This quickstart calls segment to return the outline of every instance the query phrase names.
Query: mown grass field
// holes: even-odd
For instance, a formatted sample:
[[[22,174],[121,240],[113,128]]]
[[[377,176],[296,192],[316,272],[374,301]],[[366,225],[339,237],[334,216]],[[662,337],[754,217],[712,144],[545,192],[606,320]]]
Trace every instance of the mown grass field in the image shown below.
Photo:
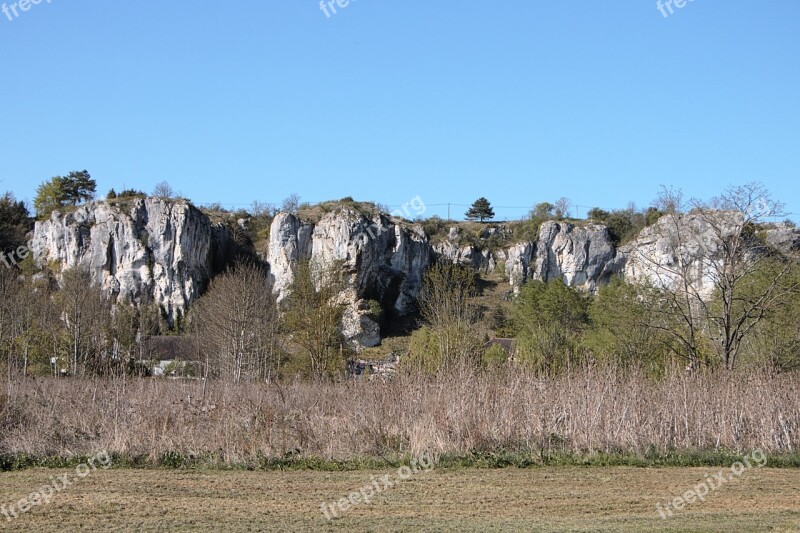
[[[89,530],[118,531],[585,531],[699,531],[718,532],[751,531],[800,531],[800,469],[750,468],[738,479],[722,486],[703,502],[696,502],[666,521],[659,516],[655,506],[687,490],[720,468],[542,467],[525,469],[442,468],[418,474],[375,496],[369,504],[359,503],[337,520],[327,521],[320,510],[320,503],[336,501],[385,474],[397,474],[394,470],[341,472],[132,469],[97,470],[54,496],[52,503],[40,506],[10,522],[0,515],[0,531],[66,531]],[[0,474],[0,506],[17,501],[65,470],[34,469]]]

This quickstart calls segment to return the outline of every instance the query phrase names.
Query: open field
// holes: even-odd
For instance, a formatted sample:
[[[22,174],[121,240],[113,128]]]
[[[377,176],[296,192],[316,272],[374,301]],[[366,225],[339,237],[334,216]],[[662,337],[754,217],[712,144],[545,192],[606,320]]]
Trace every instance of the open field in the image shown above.
[[[658,380],[591,366],[549,379],[520,371],[427,377],[401,374],[388,382],[231,384],[151,380],[23,380],[8,382],[0,395],[0,513],[51,482],[104,449],[114,468],[97,470],[52,495],[52,501],[8,521],[0,514],[0,531],[98,530],[119,531],[676,531],[800,531],[800,469],[775,466],[798,466],[800,408],[797,375],[754,374],[705,376],[670,375]],[[424,453],[432,453],[440,460],[433,471],[414,475],[327,521],[319,506],[339,501],[386,474],[397,474],[401,462]],[[747,469],[741,476],[663,521],[655,505],[664,505],[745,456],[763,451],[768,467]]]
[[[39,507],[8,523],[1,515],[0,530],[17,531],[91,530],[126,531],[185,531],[208,530],[245,531],[631,531],[800,531],[800,469],[748,468],[739,479],[723,485],[703,502],[697,502],[664,521],[654,506],[688,490],[719,468],[590,468],[564,467],[521,469],[438,469],[418,474],[376,495],[369,504],[360,503],[330,523],[321,514],[320,503],[338,500],[390,471],[321,472],[307,471],[280,472],[100,469],[54,496],[51,504]],[[12,503],[65,471],[40,469],[0,474],[0,506]]]

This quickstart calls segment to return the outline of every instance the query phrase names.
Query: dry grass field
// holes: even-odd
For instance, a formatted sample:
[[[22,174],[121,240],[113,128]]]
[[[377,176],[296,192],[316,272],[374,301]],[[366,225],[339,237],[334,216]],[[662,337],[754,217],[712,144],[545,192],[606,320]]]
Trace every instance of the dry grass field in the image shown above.
[[[636,531],[800,531],[800,470],[798,461],[800,406],[797,375],[686,376],[680,373],[657,380],[610,370],[589,368],[546,379],[522,372],[426,377],[401,375],[390,382],[249,384],[236,387],[223,383],[174,382],[158,380],[29,380],[7,383],[0,401],[0,531]],[[324,518],[320,506],[338,501],[386,474],[396,474],[401,461],[428,452],[439,458],[438,466],[376,494],[369,503],[360,502],[331,522]],[[723,485],[702,502],[695,502],[664,521],[655,504],[665,504],[755,449],[762,450],[768,466],[747,469],[741,478]],[[76,465],[103,450],[114,468],[97,470],[52,495],[52,500],[8,521],[2,513],[64,473],[76,474]]]
[[[329,383],[297,382],[232,386],[223,382],[175,382],[163,380],[24,380],[0,384],[0,464],[4,455],[22,454],[36,458],[88,456],[101,450],[123,457],[144,457],[153,465],[167,454],[189,457],[215,456],[217,462],[235,465],[259,465],[263,459],[280,459],[287,456],[345,460],[354,458],[429,453],[459,455],[498,453],[632,454],[640,456],[697,450],[762,450],[771,456],[795,453],[800,447],[800,381],[797,374],[769,375],[765,373],[686,376],[683,372],[656,381],[622,369],[586,368],[548,378],[512,368],[502,372],[437,376],[401,375],[389,382]],[[183,466],[170,459],[165,466]]]
[[[320,472],[310,471],[282,472],[100,469],[55,495],[49,505],[40,506],[10,522],[0,515],[0,531],[66,531],[89,530],[118,531],[587,531],[698,531],[717,532],[750,531],[800,531],[800,469],[749,468],[740,478],[723,486],[704,502],[696,502],[666,521],[658,515],[655,505],[689,489],[719,468],[672,468],[660,469],[615,467],[599,468],[562,467],[521,469],[438,469],[418,474],[377,495],[368,504],[359,503],[331,523],[323,517],[319,504],[337,500],[391,471]],[[39,469],[0,474],[0,506],[17,500],[64,471]]]

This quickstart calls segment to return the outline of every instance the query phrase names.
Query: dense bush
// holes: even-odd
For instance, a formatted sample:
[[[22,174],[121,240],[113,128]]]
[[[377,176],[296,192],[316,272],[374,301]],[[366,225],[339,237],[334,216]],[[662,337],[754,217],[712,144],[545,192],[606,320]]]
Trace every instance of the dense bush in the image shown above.
[[[549,282],[531,281],[524,285],[514,302],[512,314],[513,325],[518,340],[517,357],[519,361],[540,372],[554,372],[567,367],[576,357],[582,333],[588,325],[588,298],[576,289],[568,287],[559,279]]]

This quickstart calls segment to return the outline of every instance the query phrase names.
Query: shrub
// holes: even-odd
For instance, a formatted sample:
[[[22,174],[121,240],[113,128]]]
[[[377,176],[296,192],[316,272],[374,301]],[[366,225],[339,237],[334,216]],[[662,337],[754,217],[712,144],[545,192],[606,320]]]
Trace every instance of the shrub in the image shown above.
[[[499,344],[494,344],[483,353],[483,360],[484,366],[491,368],[503,365],[508,361],[508,355],[504,349]]]
[[[425,326],[413,332],[410,339],[408,358],[403,360],[403,366],[410,371],[417,372],[428,375],[434,374],[438,371],[441,361],[438,338],[431,328]]]

